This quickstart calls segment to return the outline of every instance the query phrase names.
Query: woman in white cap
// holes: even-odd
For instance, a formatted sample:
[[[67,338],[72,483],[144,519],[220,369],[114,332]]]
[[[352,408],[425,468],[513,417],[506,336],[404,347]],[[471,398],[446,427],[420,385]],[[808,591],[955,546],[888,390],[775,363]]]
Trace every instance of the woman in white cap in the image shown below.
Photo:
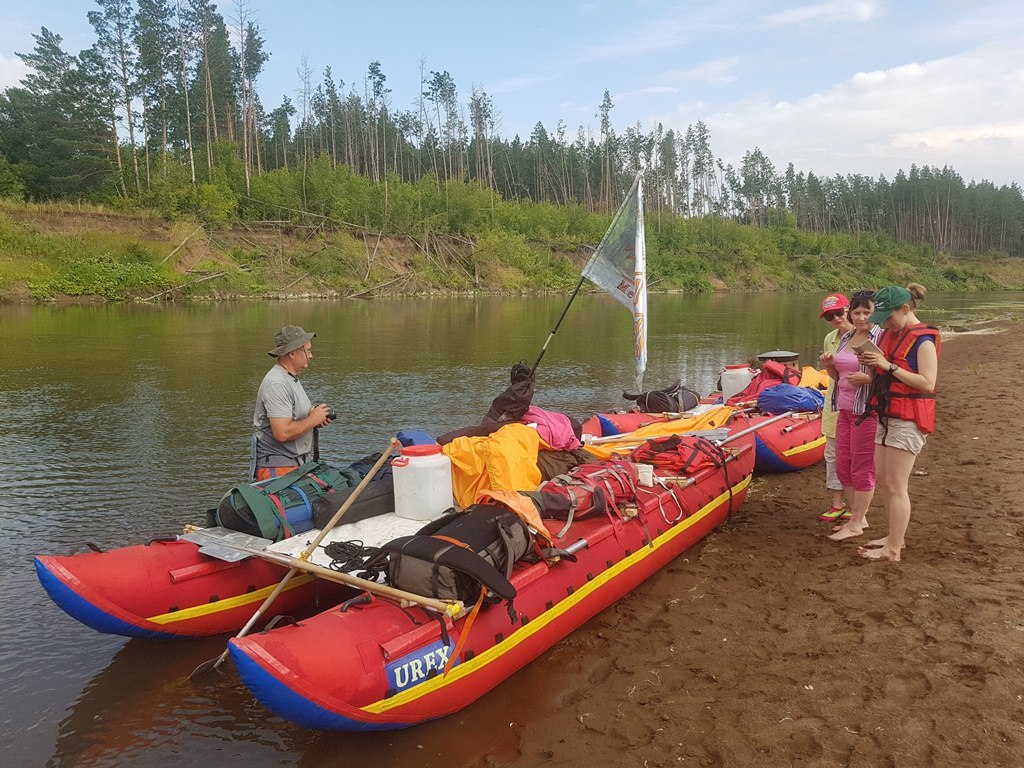
[[[875,293],[875,307],[869,321],[881,325],[885,331],[879,341],[880,352],[864,352],[859,355],[861,362],[871,368],[874,375],[872,405],[880,418],[875,440],[876,481],[888,511],[889,527],[888,536],[870,542],[859,550],[862,556],[869,559],[899,561],[911,514],[909,481],[915,462],[935,424],[935,390],[941,336],[937,328],[922,323],[914,312],[923,301],[926,292],[923,286],[913,283],[905,287],[889,286]]]
[[[299,373],[306,369],[313,356],[311,343],[316,334],[294,325],[286,325],[275,333],[275,347],[267,353],[278,360],[260,383],[253,419],[254,435],[254,452],[253,457],[254,479],[258,481],[284,475],[313,458],[313,430],[330,423],[329,408],[325,403],[313,407],[298,379]]]

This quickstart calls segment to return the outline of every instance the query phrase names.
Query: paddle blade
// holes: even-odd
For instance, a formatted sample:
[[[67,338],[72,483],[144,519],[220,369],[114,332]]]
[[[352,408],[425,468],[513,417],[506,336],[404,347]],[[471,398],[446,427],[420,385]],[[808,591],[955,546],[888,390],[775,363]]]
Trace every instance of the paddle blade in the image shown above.
[[[229,652],[226,648],[223,653],[214,659],[208,660],[197,667],[190,675],[188,679],[194,681],[203,677],[210,672],[218,670],[221,665],[228,657]]]

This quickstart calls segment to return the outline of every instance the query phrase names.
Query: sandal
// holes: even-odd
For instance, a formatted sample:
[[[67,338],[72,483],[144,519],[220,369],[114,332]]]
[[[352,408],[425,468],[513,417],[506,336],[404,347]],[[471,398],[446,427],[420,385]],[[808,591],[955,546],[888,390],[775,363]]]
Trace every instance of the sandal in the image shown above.
[[[827,522],[833,522],[849,512],[843,507],[832,507],[829,511],[819,515],[819,520]]]
[[[843,520],[847,520],[852,518],[852,510],[846,507],[842,512],[840,518]]]

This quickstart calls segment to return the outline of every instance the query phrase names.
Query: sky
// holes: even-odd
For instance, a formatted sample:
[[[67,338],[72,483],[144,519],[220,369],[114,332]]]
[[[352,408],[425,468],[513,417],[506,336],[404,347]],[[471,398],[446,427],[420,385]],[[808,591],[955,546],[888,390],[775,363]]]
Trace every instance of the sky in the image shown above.
[[[580,129],[598,133],[598,108],[607,89],[613,104],[611,122],[618,133],[637,123],[646,133],[657,124],[680,131],[701,120],[709,127],[713,154],[738,167],[745,153],[759,147],[781,174],[791,162],[796,170],[825,176],[855,174],[890,177],[912,165],[951,166],[966,180],[1024,184],[1024,5],[1018,0],[717,0],[473,1],[245,0],[246,8],[260,26],[271,57],[257,85],[264,107],[273,110],[285,95],[297,102],[303,62],[321,79],[324,67],[362,94],[368,65],[379,60],[394,109],[415,111],[421,72],[450,72],[464,106],[474,85],[492,96],[502,138],[528,137],[539,121],[553,135],[562,121],[569,141]],[[26,72],[16,53],[34,49],[32,34],[44,26],[63,37],[65,50],[76,54],[95,41],[86,13],[97,6],[87,0],[48,0],[32,3],[0,0],[0,89],[16,84]],[[237,0],[217,6],[230,24],[237,15]]]

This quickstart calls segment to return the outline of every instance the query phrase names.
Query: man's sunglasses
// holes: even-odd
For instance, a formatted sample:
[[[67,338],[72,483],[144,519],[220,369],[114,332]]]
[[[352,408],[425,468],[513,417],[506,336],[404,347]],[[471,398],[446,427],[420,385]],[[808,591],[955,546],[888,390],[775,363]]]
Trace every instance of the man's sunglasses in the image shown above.
[[[845,310],[834,310],[824,313],[823,318],[827,321],[832,321],[840,317],[845,315]]]

